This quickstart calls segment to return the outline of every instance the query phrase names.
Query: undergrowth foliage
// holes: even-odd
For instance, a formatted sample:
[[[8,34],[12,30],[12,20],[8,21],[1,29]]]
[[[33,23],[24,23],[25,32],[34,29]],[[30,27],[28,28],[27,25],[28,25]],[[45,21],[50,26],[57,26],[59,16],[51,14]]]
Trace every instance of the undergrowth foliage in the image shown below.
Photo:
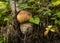
[[[42,0],[42,1],[41,0],[18,0],[18,2],[20,6],[18,6],[20,9],[27,10],[27,11],[30,11],[32,13],[33,17],[29,21],[30,23],[32,23],[36,25],[34,26],[36,28],[35,33],[34,33],[35,35],[34,34],[32,39],[35,39],[36,37],[38,38],[37,41],[39,38],[42,40],[42,43],[48,42],[46,40],[50,41],[50,40],[53,40],[52,43],[55,43],[55,40],[59,40],[60,34],[59,34],[60,32],[59,26],[60,26],[60,8],[59,8],[60,7],[60,0]],[[38,42],[39,43],[40,40]],[[56,42],[57,43],[58,41]],[[38,33],[36,34],[36,33]],[[37,35],[35,36],[35,35]],[[43,37],[41,38],[41,37]],[[45,39],[45,38],[47,38]],[[55,38],[57,38],[55,39]],[[38,34],[38,35],[37,34]],[[57,36],[57,37],[56,37]],[[34,38],[35,37],[35,38]],[[52,38],[53,38],[53,39]]]
[[[44,36],[45,36],[49,35],[51,31],[51,35],[53,33],[55,37],[56,34],[60,34],[59,33],[60,30],[58,26],[60,26],[60,7],[59,9],[60,5],[60,0],[28,0],[22,1],[24,0],[20,0],[17,2],[21,4],[20,5],[19,8],[22,9],[27,10],[31,12],[33,16],[29,21],[29,22],[39,25],[43,27],[39,28],[39,29],[46,30],[43,32]],[[41,28],[44,27],[43,29]],[[43,25],[44,26],[42,26],[42,25]]]
[[[8,2],[2,1],[0,1],[0,26],[4,25],[8,24],[7,23],[11,18],[10,11],[9,10],[9,6]]]
[[[33,26],[34,28],[31,39],[30,40],[32,39],[32,42],[34,43],[38,42],[36,43],[49,43],[47,42],[54,43],[59,43],[60,39],[59,40],[60,36],[60,0],[18,0],[19,6],[17,6],[21,9],[26,10],[31,12],[33,17],[28,21],[33,24],[35,25]],[[6,25],[8,21],[12,18],[12,15],[9,14],[11,14],[9,10],[10,8],[8,7],[10,7],[8,3],[7,2],[3,0],[4,1],[0,1],[0,28],[2,25]],[[3,43],[3,39],[4,41],[3,37],[0,37],[0,43]],[[12,36],[13,40],[13,42],[16,37],[13,33],[13,36],[15,36],[15,37],[13,37]],[[17,38],[19,39],[15,39],[18,41],[21,40],[19,38],[18,36]],[[22,35],[18,32],[20,31],[16,32],[19,34],[17,35]],[[10,42],[10,38],[9,36],[9,40]],[[15,31],[13,32],[15,33]],[[36,42],[35,40],[36,38]],[[16,30],[17,30],[17,29],[16,28]],[[11,35],[10,34],[10,36],[11,36]],[[28,41],[29,41],[29,40],[28,39]],[[52,40],[54,41],[51,41]],[[18,43],[18,42],[17,41],[17,43]]]
[[[22,9],[28,10],[32,13],[33,17],[28,21],[35,24],[37,24],[41,23],[45,24],[45,27],[51,25],[55,26],[60,25],[60,7],[59,9],[60,5],[60,0],[50,0],[52,1],[46,0],[41,0],[43,1],[39,0],[28,0],[22,1],[24,0],[19,0],[18,3],[20,3],[20,4],[19,8]]]

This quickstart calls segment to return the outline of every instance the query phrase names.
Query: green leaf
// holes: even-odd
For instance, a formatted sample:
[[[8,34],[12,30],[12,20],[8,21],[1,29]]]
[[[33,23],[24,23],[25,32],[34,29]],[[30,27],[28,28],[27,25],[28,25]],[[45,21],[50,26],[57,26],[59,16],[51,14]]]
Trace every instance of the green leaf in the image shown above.
[[[0,43],[3,43],[4,39],[3,40],[4,37],[0,35]]]
[[[57,29],[53,28],[49,30],[52,32],[56,32],[56,30]]]
[[[29,22],[36,23],[34,24],[39,24],[40,20],[39,17],[34,17],[30,19]]]
[[[47,14],[50,16],[53,14],[49,13]]]
[[[59,23],[58,22],[58,20],[55,20],[55,24]]]
[[[26,4],[23,4],[19,6],[22,10],[23,9],[29,8],[31,7]]]
[[[60,20],[55,20],[55,24],[56,24],[60,25]]]
[[[8,21],[10,19],[6,18],[5,17],[4,21]]]
[[[60,4],[60,0],[52,0],[52,4],[56,6],[58,6]]]
[[[0,9],[6,9],[8,3],[6,2],[0,1]]]
[[[57,18],[53,17],[49,19],[54,20]]]
[[[60,25],[60,19],[58,22],[58,25]]]
[[[58,15],[56,16],[60,18],[60,12],[59,12],[55,15]]]

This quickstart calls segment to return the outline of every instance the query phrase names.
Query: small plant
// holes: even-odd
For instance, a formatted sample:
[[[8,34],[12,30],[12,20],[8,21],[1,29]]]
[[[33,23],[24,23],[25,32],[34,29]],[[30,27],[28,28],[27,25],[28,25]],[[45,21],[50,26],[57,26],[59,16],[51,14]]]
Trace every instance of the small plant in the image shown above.
[[[8,2],[0,1],[0,25],[6,24],[8,20],[9,21],[10,20],[12,16],[10,15],[8,9],[9,8],[8,4],[9,6]]]
[[[49,25],[45,28],[46,30],[44,33],[45,37],[49,32],[49,31],[53,32],[57,32],[58,30],[58,28],[54,26],[50,25]]]
[[[39,17],[33,17],[28,21],[35,24],[39,24],[40,21]]]
[[[47,0],[43,0],[41,1],[41,0],[25,0],[24,2],[23,0],[19,0],[18,2],[20,3],[20,5],[19,8],[21,8],[21,9],[26,9],[29,10],[32,13],[33,17],[28,21],[35,24],[43,23],[44,24],[45,23],[45,28],[46,26],[49,26],[46,28],[46,32],[48,34],[49,31],[51,31],[51,32],[56,32],[56,28],[53,26],[53,23],[54,23],[54,25],[60,25],[60,7],[58,7],[60,5],[60,0],[52,0],[49,2]],[[52,10],[51,8],[53,8]],[[53,22],[51,23],[51,22]],[[46,22],[47,22],[47,23]],[[51,24],[51,25],[50,25]]]

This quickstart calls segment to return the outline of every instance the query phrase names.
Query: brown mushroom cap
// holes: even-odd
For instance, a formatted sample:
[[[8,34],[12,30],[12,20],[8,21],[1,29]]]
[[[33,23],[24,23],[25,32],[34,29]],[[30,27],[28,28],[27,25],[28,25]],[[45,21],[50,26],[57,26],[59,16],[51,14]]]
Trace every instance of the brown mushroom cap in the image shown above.
[[[32,16],[33,15],[29,12],[25,10],[21,10],[17,15],[17,19],[19,23],[22,23],[29,20]]]

